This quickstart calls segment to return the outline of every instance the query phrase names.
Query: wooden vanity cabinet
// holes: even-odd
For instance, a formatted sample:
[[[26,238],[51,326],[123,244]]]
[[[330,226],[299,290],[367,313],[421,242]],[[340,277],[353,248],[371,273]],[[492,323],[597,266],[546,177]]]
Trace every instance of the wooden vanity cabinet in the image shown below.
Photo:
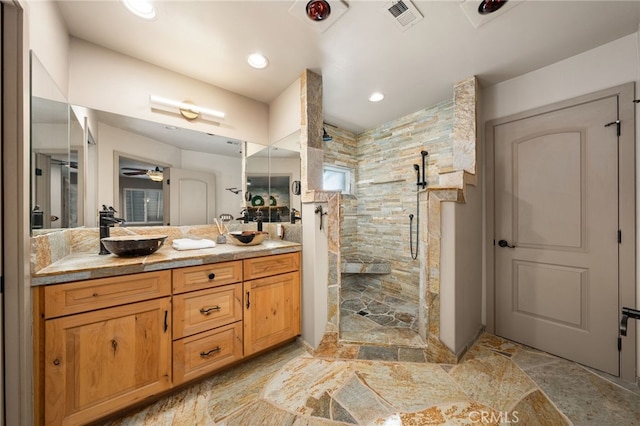
[[[36,424],[55,425],[77,425],[90,423],[168,389],[210,373],[250,355],[294,338],[300,334],[300,252],[294,252],[169,270],[43,286],[34,288],[35,388],[36,392],[35,413]]]
[[[247,356],[265,349],[292,338],[300,334],[300,252],[248,259],[244,260],[244,355]]]
[[[171,271],[162,271],[121,277],[91,280],[37,288],[42,322],[44,350],[41,354],[43,367],[44,424],[49,425],[76,425],[85,424],[171,387],[171,300],[170,295]],[[73,314],[67,314],[71,305]]]

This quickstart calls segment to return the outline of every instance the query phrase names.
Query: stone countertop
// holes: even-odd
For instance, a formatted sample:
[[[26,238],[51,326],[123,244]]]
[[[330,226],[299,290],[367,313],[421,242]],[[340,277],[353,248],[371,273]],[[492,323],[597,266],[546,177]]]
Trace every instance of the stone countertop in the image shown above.
[[[153,254],[146,256],[126,258],[113,255],[100,255],[96,253],[72,253],[59,260],[32,274],[31,285],[35,286],[122,275],[200,265],[240,259],[301,251],[301,244],[293,242],[278,240],[265,240],[262,244],[251,246],[238,246],[231,244],[219,244],[213,248],[177,251],[166,244]]]

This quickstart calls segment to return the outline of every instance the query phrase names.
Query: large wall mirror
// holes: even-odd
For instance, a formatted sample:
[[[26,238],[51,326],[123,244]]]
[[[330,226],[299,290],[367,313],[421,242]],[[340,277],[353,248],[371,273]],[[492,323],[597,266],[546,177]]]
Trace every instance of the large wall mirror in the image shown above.
[[[84,190],[84,131],[77,116],[36,55],[31,51],[30,60],[31,78],[30,82],[31,148],[31,229],[56,229],[82,226],[84,222],[83,196]]]
[[[214,218],[227,217],[239,220],[247,214],[249,221],[256,221],[258,209],[264,222],[289,222],[291,211],[300,210],[300,196],[292,193],[292,182],[300,179],[300,153],[296,146],[284,141],[269,147],[191,130],[99,111],[93,111],[100,127],[98,144],[101,145],[100,155],[113,151],[114,183],[114,206],[126,223],[138,225],[188,225],[212,223]],[[149,155],[140,155],[139,151],[131,149],[136,144],[144,146]],[[204,202],[210,197],[214,198],[211,206]],[[178,207],[179,200],[187,200],[183,206]],[[256,206],[260,199],[269,201]],[[208,185],[213,188],[213,193],[207,190]]]
[[[250,212],[250,220],[255,220],[255,212],[260,208],[264,221],[289,221],[291,213],[301,209],[300,197],[293,188],[300,179],[300,156],[298,138],[294,135],[269,147],[210,134],[74,105],[70,106],[36,56],[32,54],[31,79],[32,178],[31,187],[32,229],[48,229],[81,226],[95,227],[97,215],[103,204],[114,207],[125,221],[125,226],[190,225],[211,223],[222,215],[232,216],[235,220]],[[187,188],[183,196],[176,195],[173,191],[182,187]],[[264,205],[253,205],[261,198],[266,201]],[[198,203],[205,199],[207,205],[201,208]],[[255,181],[255,187],[246,185]]]

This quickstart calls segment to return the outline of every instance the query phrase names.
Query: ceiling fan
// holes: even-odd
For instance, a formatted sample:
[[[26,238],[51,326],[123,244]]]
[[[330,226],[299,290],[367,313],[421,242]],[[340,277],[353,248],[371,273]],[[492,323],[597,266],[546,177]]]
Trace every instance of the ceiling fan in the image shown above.
[[[122,167],[121,170],[123,175],[128,176],[136,176],[147,175],[151,180],[159,182],[163,180],[163,174],[162,170],[158,167],[155,168],[155,170],[150,169],[138,168],[126,167]],[[130,171],[123,171],[128,170]]]

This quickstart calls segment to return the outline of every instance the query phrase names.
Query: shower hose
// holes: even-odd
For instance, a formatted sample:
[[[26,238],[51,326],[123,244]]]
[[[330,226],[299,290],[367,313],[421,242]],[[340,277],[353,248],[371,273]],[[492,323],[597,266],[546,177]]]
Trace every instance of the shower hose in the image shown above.
[[[412,214],[409,215],[410,221],[410,247],[411,255],[412,259],[416,260],[418,255],[419,235],[419,190],[416,190],[416,236],[415,249],[414,251],[413,238],[413,223],[414,215]]]

